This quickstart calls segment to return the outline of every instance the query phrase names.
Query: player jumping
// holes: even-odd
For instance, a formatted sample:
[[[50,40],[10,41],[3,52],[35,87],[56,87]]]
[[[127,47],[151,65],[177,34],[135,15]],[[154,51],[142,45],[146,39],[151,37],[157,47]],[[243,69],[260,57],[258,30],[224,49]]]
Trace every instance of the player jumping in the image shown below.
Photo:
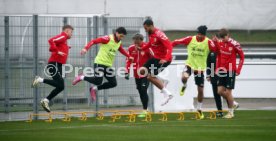
[[[121,40],[124,38],[127,33],[126,29],[124,27],[121,27],[117,28],[115,33],[110,35],[91,40],[81,51],[81,55],[85,55],[90,48],[90,47],[96,44],[101,44],[100,47],[99,51],[95,59],[94,68],[94,72],[95,70],[94,76],[90,77],[86,76],[83,74],[78,75],[73,81],[72,84],[75,85],[79,82],[84,80],[95,85],[90,88],[90,94],[93,101],[97,100],[96,99],[96,91],[100,90],[113,88],[117,86],[116,76],[115,71],[112,67],[114,60],[116,54],[118,50],[125,56],[129,58],[131,60],[133,60],[133,57],[132,57],[123,49]],[[103,83],[103,78],[105,77],[107,81]]]
[[[153,57],[147,61],[141,69],[141,75],[147,76],[147,79],[152,83],[159,89],[160,89],[163,94],[165,98],[163,102],[162,101],[161,106],[163,106],[169,102],[173,97],[172,92],[168,91],[164,84],[164,81],[157,77],[157,75],[165,69],[171,63],[172,59],[172,47],[170,41],[164,33],[160,30],[156,28],[155,27],[153,22],[151,19],[147,19],[143,24],[145,30],[148,34],[149,36],[149,41],[146,45],[141,48],[141,50],[146,50],[150,48],[152,49],[152,51]]]
[[[41,104],[44,110],[48,112],[50,112],[49,101],[50,101],[62,91],[64,90],[64,80],[62,76],[62,64],[65,64],[67,60],[69,51],[69,47],[67,44],[67,40],[71,38],[73,30],[73,27],[69,25],[66,25],[62,27],[62,33],[56,36],[49,39],[48,41],[50,46],[49,50],[51,53],[51,55],[48,61],[47,69],[48,73],[52,78],[52,80],[50,79],[46,79],[39,77],[41,76],[36,76],[32,84],[32,88],[36,86],[40,83],[44,83],[52,86],[55,87],[47,97],[41,100]]]

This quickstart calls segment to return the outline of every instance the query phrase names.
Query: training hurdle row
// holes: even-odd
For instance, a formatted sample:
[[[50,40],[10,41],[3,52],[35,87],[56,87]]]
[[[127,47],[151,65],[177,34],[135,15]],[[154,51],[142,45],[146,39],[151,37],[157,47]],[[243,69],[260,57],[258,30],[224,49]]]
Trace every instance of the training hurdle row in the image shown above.
[[[31,123],[33,121],[34,117],[45,117],[45,122],[53,123],[53,116],[62,116],[61,120],[65,122],[71,122],[72,117],[78,116],[79,118],[78,119],[82,121],[84,121],[88,120],[89,115],[94,116],[96,115],[95,119],[100,120],[104,120],[105,117],[110,117],[110,121],[108,122],[115,122],[123,118],[124,117],[126,118],[125,122],[136,122],[137,115],[138,115],[143,111],[139,110],[105,110],[101,111],[97,111],[99,112],[94,111],[76,112],[53,112],[49,113],[37,114],[32,113],[30,114],[28,120],[25,122],[29,122]],[[161,121],[168,121],[168,115],[170,114],[174,114],[178,115],[176,120],[185,120],[185,115],[190,114],[195,115],[190,119],[200,120],[200,113],[196,111],[194,112],[164,112],[156,113],[148,112],[145,116],[141,121],[147,122],[151,122],[153,118],[153,115],[160,115],[161,118],[158,119]],[[216,119],[216,113],[219,112],[229,112],[225,110],[218,111],[216,110],[210,111],[202,111],[205,115],[207,112],[207,114],[206,118],[211,119]],[[104,116],[106,115],[111,115],[109,116]]]
[[[29,115],[29,119],[25,122],[32,122],[34,117],[44,117],[46,118],[45,122],[47,122],[52,123],[53,119],[53,116],[58,115],[60,115],[64,117],[60,119],[63,121],[66,122],[71,122],[71,117],[73,117],[73,115],[78,115],[79,119],[79,120],[86,121],[88,118],[89,114],[91,115],[95,115],[95,114],[97,115],[96,119],[101,120],[103,120],[104,116],[102,112],[86,111],[88,112],[55,112],[40,114],[33,114],[33,113]]]

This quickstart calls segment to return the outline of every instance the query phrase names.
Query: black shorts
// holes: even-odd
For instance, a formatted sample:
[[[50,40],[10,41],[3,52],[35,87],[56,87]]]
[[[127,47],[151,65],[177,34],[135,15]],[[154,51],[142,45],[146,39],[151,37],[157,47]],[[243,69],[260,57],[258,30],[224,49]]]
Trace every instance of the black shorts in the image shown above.
[[[203,72],[193,71],[194,75],[195,83],[197,86],[204,87],[204,73]],[[190,77],[192,73],[192,70],[190,66],[186,66],[184,70],[184,72],[188,73],[189,75]]]
[[[53,62],[49,62],[47,66],[47,70],[46,71],[48,72],[44,72],[49,76],[50,76],[54,79],[63,79],[62,74],[62,65],[61,63]]]
[[[223,86],[228,89],[234,89],[235,85],[235,79],[236,75],[234,71],[234,73],[228,72],[226,73],[219,73],[218,76],[218,86]]]
[[[96,64],[95,62],[94,67],[94,75],[97,77],[107,76],[110,77],[116,77],[116,74],[114,68],[105,66],[106,65]]]
[[[161,72],[169,65],[170,65],[171,62],[167,62],[163,64],[159,64],[160,59],[152,58],[148,60],[144,65],[145,68],[147,68],[149,74],[150,73],[152,75],[157,75]]]

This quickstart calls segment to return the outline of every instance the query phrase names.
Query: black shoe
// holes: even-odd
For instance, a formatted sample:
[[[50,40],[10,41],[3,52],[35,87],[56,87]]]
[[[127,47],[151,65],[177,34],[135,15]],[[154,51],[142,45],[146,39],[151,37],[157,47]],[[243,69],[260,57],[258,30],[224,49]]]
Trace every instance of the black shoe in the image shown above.
[[[216,117],[220,118],[223,117],[223,113],[221,112],[216,112]]]

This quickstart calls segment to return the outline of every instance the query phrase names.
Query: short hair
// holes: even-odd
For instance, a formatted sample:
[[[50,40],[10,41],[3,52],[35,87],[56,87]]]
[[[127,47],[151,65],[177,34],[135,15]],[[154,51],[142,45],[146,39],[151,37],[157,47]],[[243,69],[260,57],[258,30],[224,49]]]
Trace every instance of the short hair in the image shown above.
[[[69,29],[74,30],[74,28],[70,25],[64,25],[62,28],[63,32],[65,29]]]
[[[123,27],[119,27],[116,29],[116,33],[117,31],[120,35],[121,34],[127,35],[127,32],[125,28]]]
[[[223,28],[219,30],[218,34],[220,38],[224,38],[225,36],[229,35],[229,30],[225,29],[227,28]]]
[[[208,29],[206,25],[202,25],[198,27],[197,30],[198,30],[197,33],[199,33],[203,35],[206,35],[207,29]]]
[[[143,24],[144,25],[150,26],[155,24],[153,22],[152,20],[153,19],[146,19]]]
[[[134,40],[142,40],[142,42],[144,38],[142,34],[137,33],[131,38]]]

